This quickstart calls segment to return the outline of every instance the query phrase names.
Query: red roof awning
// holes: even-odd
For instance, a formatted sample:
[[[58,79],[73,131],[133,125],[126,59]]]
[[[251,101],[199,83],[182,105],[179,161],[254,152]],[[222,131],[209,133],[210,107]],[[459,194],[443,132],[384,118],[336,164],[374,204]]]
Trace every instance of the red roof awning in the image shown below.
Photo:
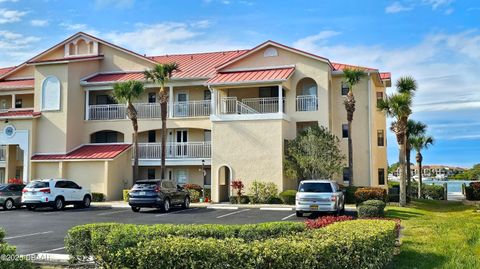
[[[0,118],[32,118],[41,115],[41,112],[34,112],[33,109],[24,109],[20,110],[12,109],[10,110],[8,110],[0,111]]]
[[[391,79],[391,73],[389,72],[382,72],[384,73],[380,73],[380,77],[382,80],[387,79]]]
[[[113,159],[129,148],[132,145],[128,144],[110,144],[112,145],[101,144],[97,145],[93,144],[88,144],[90,145],[85,145],[67,154],[40,154],[32,156],[31,160],[54,160],[74,160],[83,159],[88,160],[103,159]]]
[[[275,82],[287,80],[294,71],[296,69],[293,67],[288,67],[286,68],[271,69],[257,70],[239,71],[233,72],[225,72],[219,73],[212,78],[205,83],[212,85],[233,84],[264,82],[275,81]]]
[[[6,88],[10,89],[21,88],[34,88],[34,79],[22,79],[20,80],[10,80],[0,81],[0,88]]]
[[[133,80],[144,80],[144,76],[143,72],[130,72],[126,73],[122,73],[104,74],[99,74],[92,77],[86,80],[87,83],[102,83],[115,82],[119,82]]]

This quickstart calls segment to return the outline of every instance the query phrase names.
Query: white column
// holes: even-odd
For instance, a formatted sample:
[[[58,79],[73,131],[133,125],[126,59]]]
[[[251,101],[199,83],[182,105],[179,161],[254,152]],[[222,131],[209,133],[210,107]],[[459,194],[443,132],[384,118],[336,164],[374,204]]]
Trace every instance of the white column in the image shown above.
[[[171,84],[169,87],[169,94],[168,101],[169,105],[168,110],[168,114],[169,118],[173,118],[174,104],[174,98],[173,87]]]
[[[11,107],[12,109],[15,108],[16,96],[15,94],[12,94],[12,102]]]
[[[89,120],[89,92],[91,91],[87,90],[85,92],[85,120]]]
[[[278,94],[279,98],[278,103],[278,113],[282,114],[283,112],[283,90],[282,85],[278,85]]]
[[[217,95],[217,91],[214,89],[212,89],[211,96],[211,113],[212,115],[216,115],[217,114],[216,111]]]

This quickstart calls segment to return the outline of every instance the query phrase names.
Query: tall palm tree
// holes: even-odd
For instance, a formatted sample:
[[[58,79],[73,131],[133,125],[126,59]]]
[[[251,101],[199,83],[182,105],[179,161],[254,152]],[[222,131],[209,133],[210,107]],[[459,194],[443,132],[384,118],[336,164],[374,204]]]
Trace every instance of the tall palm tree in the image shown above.
[[[383,100],[379,100],[377,107],[391,117],[395,119],[391,126],[391,130],[395,133],[399,150],[400,185],[400,206],[406,206],[406,175],[405,171],[406,153],[406,136],[408,119],[412,112],[412,101],[414,92],[417,88],[415,80],[411,77],[402,77],[396,82],[397,93],[393,93]]]
[[[434,144],[434,140],[433,137],[424,135],[419,135],[417,136],[413,136],[409,138],[409,142],[413,149],[415,149],[416,153],[416,160],[418,168],[419,173],[418,190],[418,198],[422,198],[422,165],[423,157],[421,153],[422,149],[427,149],[429,146]]]
[[[171,77],[173,72],[178,70],[178,63],[168,63],[166,64],[156,64],[152,69],[144,71],[144,76],[147,81],[151,81],[158,85],[159,85],[159,93],[158,93],[161,112],[162,129],[161,146],[161,179],[165,179],[165,169],[166,147],[167,127],[166,129],[167,110],[168,98],[174,98],[168,96],[168,93],[165,88]]]
[[[407,123],[406,142],[407,140],[406,151],[406,165],[407,185],[407,193],[408,197],[410,195],[411,185],[411,165],[410,167],[411,159],[411,148],[410,139],[408,138],[415,136],[425,135],[427,127],[426,124],[422,123],[423,122],[412,120],[414,119],[409,119]]]
[[[127,107],[127,117],[131,120],[134,132],[133,138],[134,148],[134,153],[133,151],[134,159],[134,163],[133,170],[134,180],[137,180],[139,175],[138,158],[138,130],[137,111],[132,102],[140,97],[144,91],[144,87],[142,83],[138,81],[125,81],[127,82],[117,83],[113,85],[113,91],[111,95],[118,103],[125,103]]]
[[[355,100],[354,96],[353,91],[354,86],[358,84],[362,77],[366,76],[365,72],[359,69],[353,69],[345,68],[343,71],[344,76],[349,89],[348,93],[344,101],[345,108],[347,112],[348,132],[348,159],[349,167],[348,165],[349,173],[349,185],[352,186],[353,184],[353,153],[352,130],[352,126],[353,116],[355,109]]]

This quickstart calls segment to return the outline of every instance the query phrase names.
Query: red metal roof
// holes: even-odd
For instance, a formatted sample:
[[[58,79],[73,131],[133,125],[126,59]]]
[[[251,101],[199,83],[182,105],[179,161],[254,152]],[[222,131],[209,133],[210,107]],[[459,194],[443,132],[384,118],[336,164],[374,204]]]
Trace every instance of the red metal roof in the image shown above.
[[[33,88],[34,86],[34,79],[22,79],[20,80],[8,80],[0,81],[0,88]]]
[[[16,67],[7,67],[5,68],[0,68],[0,76],[14,69]]]
[[[92,144],[84,145],[79,148],[74,150],[67,154],[46,154],[36,155],[32,156],[31,160],[63,160],[86,159],[113,159],[126,150],[132,145],[128,144],[113,144],[109,145],[105,144],[97,144],[99,145]]]
[[[15,109],[10,109],[12,110],[0,111],[0,118],[6,118],[25,117],[33,117],[41,115],[41,112],[34,112],[33,109],[26,109],[28,110],[23,109],[19,110]]]
[[[263,81],[273,81],[286,80],[294,72],[295,68],[293,66],[288,68],[268,69],[231,72],[218,73],[216,76],[208,80],[206,84],[224,84],[252,82]]]
[[[389,72],[381,72],[380,75],[380,77],[382,80],[387,79],[391,79],[391,73]]]
[[[361,66],[353,65],[340,63],[336,63],[332,62],[332,67],[333,65],[334,69],[340,71],[346,68],[355,69],[359,69],[367,71],[370,70],[378,70],[374,68],[372,68]]]
[[[182,54],[159,56],[154,56],[150,58],[161,64],[176,62],[179,66],[179,71],[173,73],[172,78],[208,78],[213,76],[217,73],[215,67],[243,54],[249,50],[238,50],[236,51],[210,52],[208,53]]]
[[[144,80],[144,76],[143,72],[132,72],[128,73],[124,73],[104,74],[99,74],[92,77],[88,79],[87,80],[88,83],[113,82],[125,81],[132,80]]]

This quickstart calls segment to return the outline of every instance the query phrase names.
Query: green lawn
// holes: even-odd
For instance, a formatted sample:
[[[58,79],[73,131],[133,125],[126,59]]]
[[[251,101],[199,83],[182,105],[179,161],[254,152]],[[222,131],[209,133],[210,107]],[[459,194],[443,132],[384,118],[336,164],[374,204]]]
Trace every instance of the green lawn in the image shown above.
[[[405,229],[402,232],[402,244],[400,254],[394,258],[390,268],[463,268],[480,268],[480,213],[476,213],[474,206],[466,206],[458,202],[435,201],[425,200],[418,200],[411,203],[408,207],[404,208],[391,206],[387,207],[387,217],[398,218],[402,219],[402,225]]]

